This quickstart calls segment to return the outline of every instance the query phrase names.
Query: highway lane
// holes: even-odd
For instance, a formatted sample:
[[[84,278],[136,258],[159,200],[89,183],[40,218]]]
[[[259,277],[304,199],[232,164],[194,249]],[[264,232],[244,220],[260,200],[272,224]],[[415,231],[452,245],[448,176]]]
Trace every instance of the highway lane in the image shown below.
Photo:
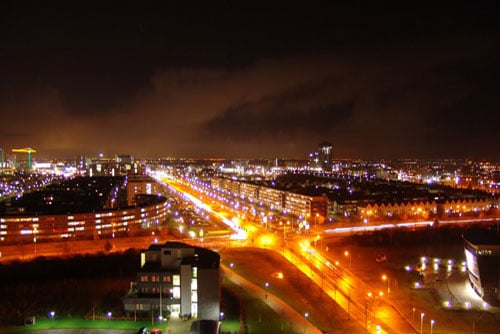
[[[377,330],[376,326],[380,325],[381,331],[389,333],[416,333],[416,331],[407,320],[398,313],[387,300],[385,295],[380,296],[378,291],[369,286],[350,272],[347,268],[335,264],[326,258],[316,250],[310,247],[305,247],[297,242],[295,247],[287,247],[284,255],[290,262],[295,264],[298,268],[311,278],[317,285],[321,286],[323,290],[353,318],[369,330]],[[304,251],[299,252],[295,249],[301,249]]]
[[[266,245],[254,244],[257,246],[280,249],[283,256],[313,280],[327,294],[353,318],[370,332],[405,333],[416,333],[415,329],[388,303],[376,291],[372,291],[365,283],[342,266],[333,264],[309,244],[315,240],[310,236],[293,236],[288,234],[288,240],[283,244],[285,236],[280,234],[278,240]],[[177,183],[172,180],[164,180],[178,191],[186,192],[199,203],[204,196],[206,200],[213,200],[186,185]],[[253,226],[252,231],[247,234],[252,241],[269,233],[262,225],[245,221],[244,224]],[[224,217],[226,221],[233,223],[228,212],[223,212],[218,214]],[[212,205],[213,211],[217,212],[215,208],[223,206]],[[209,206],[205,202],[202,207]]]
[[[384,299],[376,296],[376,291],[370,291],[369,287],[351,273],[344,267],[333,264],[333,259],[327,259],[310,245],[312,236],[294,236],[288,233],[286,245],[282,243],[282,234],[274,235],[276,240],[267,245],[252,242],[269,233],[261,224],[242,221],[238,226],[230,216],[235,216],[235,212],[222,211],[223,206],[207,196],[184,185],[167,180],[170,185],[179,192],[189,194],[191,200],[217,218],[221,220],[230,228],[234,230],[236,234],[240,234],[244,226],[252,225],[253,229],[244,231],[249,235],[247,240],[233,240],[226,238],[192,238],[183,240],[186,242],[214,249],[220,249],[236,245],[240,247],[246,244],[282,249],[283,256],[296,266],[317,284],[354,319],[363,326],[373,329],[376,324],[382,324],[384,330],[393,333],[415,333],[414,329],[402,319]],[[153,235],[144,237],[133,238],[107,239],[92,241],[68,241],[57,243],[53,245],[33,244],[22,246],[21,254],[24,258],[43,254],[44,256],[54,255],[103,251],[106,242],[112,242],[113,246],[112,251],[125,250],[129,248],[143,249],[154,243],[164,243],[169,237],[165,235]],[[19,256],[19,248],[11,255],[7,251],[4,258]],[[307,247],[302,245],[302,241],[307,241]],[[373,292],[370,297],[367,292]]]

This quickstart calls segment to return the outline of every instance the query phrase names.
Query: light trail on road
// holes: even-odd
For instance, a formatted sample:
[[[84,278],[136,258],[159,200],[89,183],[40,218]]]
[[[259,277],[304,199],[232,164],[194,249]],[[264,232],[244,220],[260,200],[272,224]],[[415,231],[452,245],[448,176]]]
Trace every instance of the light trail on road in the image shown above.
[[[414,222],[388,223],[376,225],[366,225],[358,226],[342,227],[330,229],[325,229],[322,233],[329,234],[341,234],[350,233],[369,232],[389,229],[398,228],[415,228],[432,227],[437,222],[433,221],[416,221]],[[479,223],[484,223],[495,222],[498,220],[495,218],[479,218],[477,219],[467,219],[445,220],[439,220],[438,224],[456,224]]]
[[[382,299],[371,292],[369,287],[361,280],[355,277],[351,272],[340,266],[333,264],[314,248],[310,246],[309,236],[296,236],[301,241],[289,241],[281,245],[282,255],[315,283],[336,303],[346,311],[348,317],[356,321],[370,332],[377,333],[415,333],[414,328]],[[196,196],[198,191],[185,185],[180,186],[177,181],[168,179],[167,183],[160,179],[161,183],[182,194],[197,206],[201,207],[220,219],[229,227],[236,231],[240,229],[235,223],[202,201],[203,195]],[[389,224],[362,226],[333,229],[325,231],[325,233],[345,233],[371,231],[400,227],[423,226],[432,226],[433,220],[416,222],[396,224]],[[256,223],[253,227],[255,239],[264,234],[264,227]],[[256,245],[266,248],[279,249],[278,245]],[[378,318],[376,314],[385,314],[384,318]]]
[[[154,177],[157,181],[166,187],[169,187],[175,191],[183,195],[190,201],[195,205],[205,210],[222,221],[225,225],[235,232],[230,238],[237,240],[242,240],[246,239],[246,233],[238,226],[231,220],[227,218],[219,212],[214,210],[213,208],[185,190],[181,189],[179,185],[174,185],[175,180],[169,180],[169,183],[165,182],[162,178],[158,177]]]

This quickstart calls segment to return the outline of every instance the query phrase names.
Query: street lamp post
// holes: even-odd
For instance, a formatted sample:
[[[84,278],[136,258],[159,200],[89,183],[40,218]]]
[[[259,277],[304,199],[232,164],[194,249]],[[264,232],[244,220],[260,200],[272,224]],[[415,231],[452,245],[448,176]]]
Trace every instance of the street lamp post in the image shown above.
[[[430,324],[430,334],[433,334],[433,327],[435,323],[435,320],[431,319]]]
[[[34,237],[33,236],[34,248],[34,253],[36,257],[37,254],[37,235],[38,231],[36,226],[33,227],[33,231]]]
[[[385,274],[382,275],[382,280],[387,282],[387,292],[389,295],[390,291],[390,278]]]
[[[262,301],[259,305],[259,324],[260,324],[262,320],[261,316],[262,308]]]
[[[372,296],[372,293],[370,292],[368,292],[367,297],[368,297],[365,301],[365,327],[368,328],[368,304]]]
[[[304,316],[306,320],[305,327],[305,333],[307,334],[307,327],[308,323],[307,325],[307,320],[309,316],[309,314],[310,313],[306,312],[305,311]]]
[[[344,253],[345,256],[348,257],[349,257],[349,269],[351,269],[352,261],[351,253],[350,252],[346,250]]]
[[[51,319],[52,327],[54,326],[54,319],[55,313],[54,311],[50,311],[49,314],[49,315]]]
[[[422,311],[421,315],[420,330],[420,334],[424,333],[423,332],[423,319],[425,315]]]
[[[160,283],[159,288],[159,309],[160,317],[164,316],[163,315],[162,308],[162,286]]]

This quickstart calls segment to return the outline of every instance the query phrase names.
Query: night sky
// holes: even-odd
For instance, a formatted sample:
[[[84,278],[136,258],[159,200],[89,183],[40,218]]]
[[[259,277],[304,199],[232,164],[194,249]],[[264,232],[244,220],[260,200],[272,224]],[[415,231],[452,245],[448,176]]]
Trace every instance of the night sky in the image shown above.
[[[435,1],[439,6],[402,1],[398,7],[379,1],[366,1],[369,5],[353,1],[303,2],[303,6],[292,6],[292,2],[265,3],[231,1],[189,6],[180,1],[17,1],[0,2],[0,147],[7,151],[13,148],[30,146],[38,150],[38,157],[70,158],[78,154],[131,154],[137,157],[305,158],[324,140],[332,142],[336,158],[390,159],[395,158],[451,158],[500,159],[500,6],[494,1]]]

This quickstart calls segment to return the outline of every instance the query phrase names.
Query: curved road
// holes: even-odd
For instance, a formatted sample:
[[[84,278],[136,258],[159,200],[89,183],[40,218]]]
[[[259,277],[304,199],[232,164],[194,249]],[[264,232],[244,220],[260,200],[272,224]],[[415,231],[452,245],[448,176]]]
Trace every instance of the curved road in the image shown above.
[[[285,302],[272,294],[241,276],[226,266],[222,264],[221,265],[224,272],[224,277],[230,280],[240,286],[244,286],[249,291],[258,296],[263,296],[262,301],[265,303],[277,313],[283,315],[291,324],[292,322],[294,328],[304,328],[305,333],[317,334],[321,334],[322,332],[304,317],[304,315],[297,312]]]

